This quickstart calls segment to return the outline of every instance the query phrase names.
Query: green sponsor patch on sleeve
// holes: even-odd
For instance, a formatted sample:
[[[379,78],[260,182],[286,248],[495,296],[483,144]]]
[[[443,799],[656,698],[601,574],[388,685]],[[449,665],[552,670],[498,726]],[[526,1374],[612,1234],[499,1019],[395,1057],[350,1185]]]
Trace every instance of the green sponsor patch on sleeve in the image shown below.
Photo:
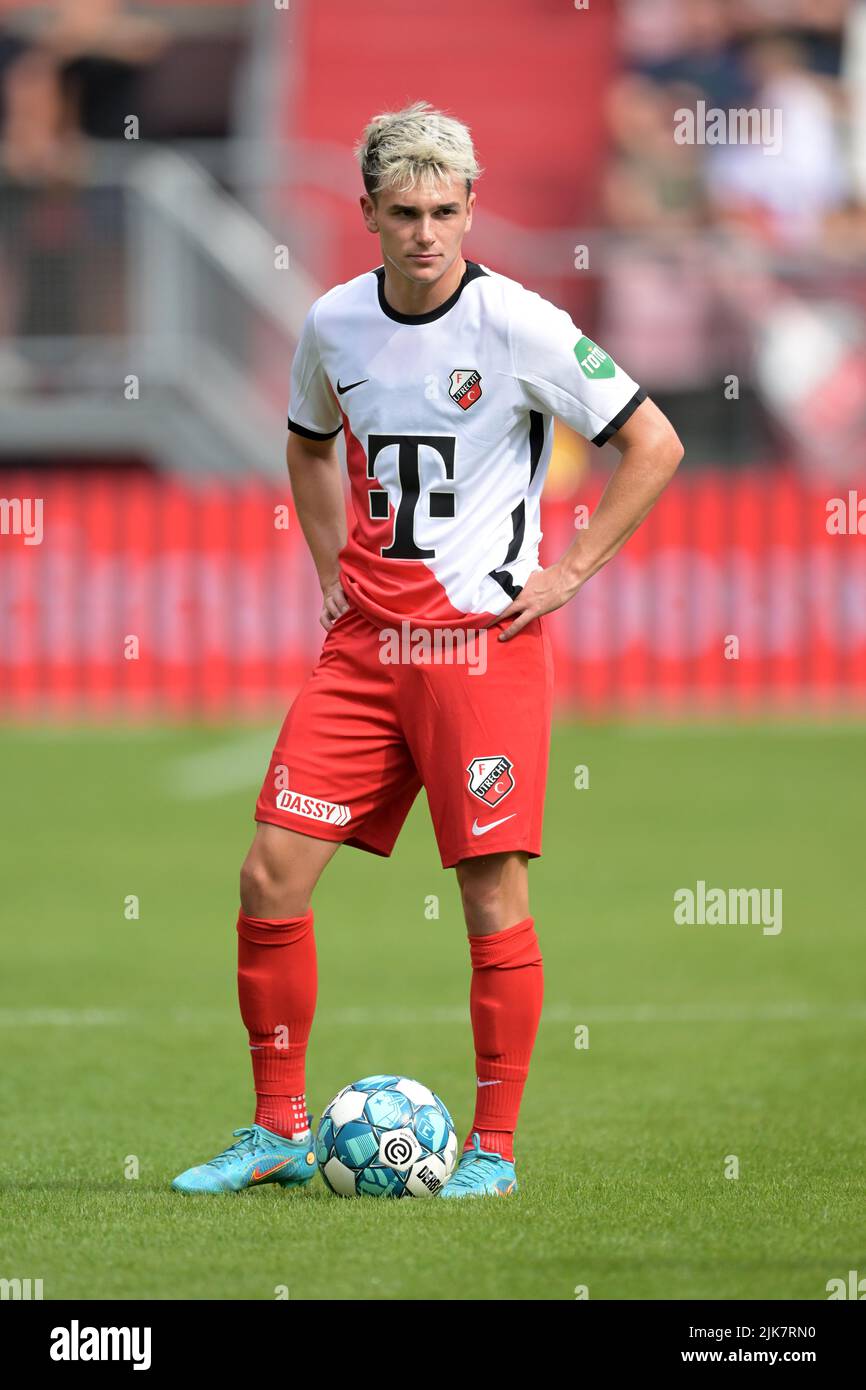
[[[581,370],[586,378],[592,380],[612,378],[615,374],[616,368],[615,364],[606,352],[586,336],[582,336],[577,343],[573,350]]]

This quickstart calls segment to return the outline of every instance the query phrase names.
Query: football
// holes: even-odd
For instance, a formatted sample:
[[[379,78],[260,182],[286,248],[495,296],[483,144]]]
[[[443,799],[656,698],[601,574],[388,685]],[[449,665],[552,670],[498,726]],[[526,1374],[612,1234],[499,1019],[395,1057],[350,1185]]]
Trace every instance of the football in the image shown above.
[[[343,1088],[324,1110],[317,1132],[316,1153],[319,1169],[328,1188],[338,1196],[436,1197],[454,1170],[457,1156],[457,1138],[451,1116],[439,1097],[418,1081],[395,1075],[374,1075],[357,1081]]]

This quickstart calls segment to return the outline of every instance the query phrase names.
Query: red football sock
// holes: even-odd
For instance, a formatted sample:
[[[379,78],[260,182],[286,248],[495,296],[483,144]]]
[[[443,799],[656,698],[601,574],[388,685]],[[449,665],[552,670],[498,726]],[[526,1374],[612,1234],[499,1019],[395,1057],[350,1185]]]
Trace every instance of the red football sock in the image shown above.
[[[238,991],[241,1014],[248,1031],[257,1101],[255,1123],[289,1138],[308,1129],[305,1092],[305,1066],[307,1045],[317,999],[317,967],[312,908],[301,917],[279,920],[256,919],[241,912],[238,918]]]
[[[513,1162],[513,1138],[542,1008],[543,996],[543,962],[534,927],[534,919],[530,917],[511,927],[486,936],[469,936],[472,971],[470,1010],[475,1045],[477,1093],[472,1132],[478,1131],[481,1148],[498,1153]],[[463,1149],[472,1146],[470,1134]]]

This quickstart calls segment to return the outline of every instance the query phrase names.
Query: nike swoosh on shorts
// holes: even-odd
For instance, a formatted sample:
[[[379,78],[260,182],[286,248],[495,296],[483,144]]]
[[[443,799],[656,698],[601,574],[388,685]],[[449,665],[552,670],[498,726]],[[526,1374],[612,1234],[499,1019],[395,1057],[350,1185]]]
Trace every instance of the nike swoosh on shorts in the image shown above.
[[[513,817],[517,813],[511,813],[511,815],[507,816],[483,826],[479,826],[477,819],[473,822],[472,831],[473,835],[478,836],[483,835],[497,826],[502,824]]]

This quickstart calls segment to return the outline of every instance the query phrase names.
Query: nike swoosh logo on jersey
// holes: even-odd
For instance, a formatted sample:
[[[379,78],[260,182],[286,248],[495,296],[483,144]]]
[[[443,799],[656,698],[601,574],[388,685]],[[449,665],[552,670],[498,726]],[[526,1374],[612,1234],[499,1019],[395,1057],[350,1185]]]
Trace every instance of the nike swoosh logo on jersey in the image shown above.
[[[484,826],[479,826],[477,819],[473,822],[472,830],[473,836],[478,836],[483,835],[512,818],[516,813],[510,815],[490,823]]]
[[[362,384],[366,384],[370,379],[364,379],[342,386],[338,378],[337,387],[337,392],[340,396]]]

